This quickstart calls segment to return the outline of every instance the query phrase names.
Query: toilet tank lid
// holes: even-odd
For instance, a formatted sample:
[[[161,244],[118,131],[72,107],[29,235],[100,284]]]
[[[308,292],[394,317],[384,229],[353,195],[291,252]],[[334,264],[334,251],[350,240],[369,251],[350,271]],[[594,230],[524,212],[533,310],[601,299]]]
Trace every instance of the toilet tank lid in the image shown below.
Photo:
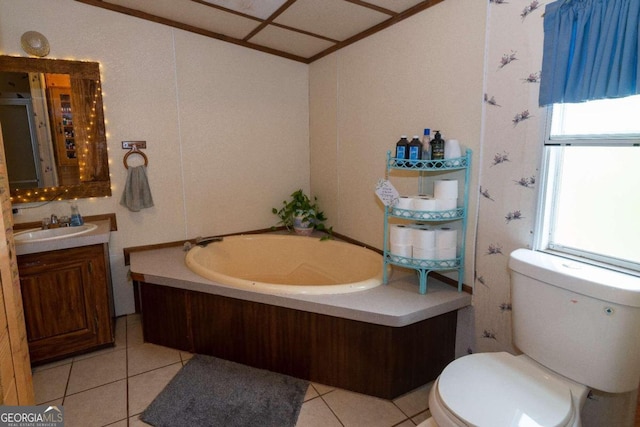
[[[640,277],[577,261],[544,252],[525,249],[517,249],[510,254],[509,267],[512,271],[569,291],[617,304],[635,307],[640,307]]]

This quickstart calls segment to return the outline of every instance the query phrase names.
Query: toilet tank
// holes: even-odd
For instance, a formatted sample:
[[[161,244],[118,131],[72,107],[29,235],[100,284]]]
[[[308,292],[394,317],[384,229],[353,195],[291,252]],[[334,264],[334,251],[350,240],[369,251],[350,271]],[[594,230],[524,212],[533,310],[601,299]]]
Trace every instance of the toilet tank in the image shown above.
[[[519,350],[546,367],[581,384],[610,393],[620,393],[635,390],[640,383],[640,277],[597,267],[541,252],[524,249],[519,249],[511,253],[509,263],[511,275],[513,339]]]

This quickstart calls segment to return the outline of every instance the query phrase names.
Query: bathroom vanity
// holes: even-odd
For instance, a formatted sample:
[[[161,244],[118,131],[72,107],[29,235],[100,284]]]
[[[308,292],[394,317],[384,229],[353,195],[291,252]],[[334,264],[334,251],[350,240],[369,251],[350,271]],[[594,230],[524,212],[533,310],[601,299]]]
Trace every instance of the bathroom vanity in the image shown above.
[[[114,344],[114,315],[108,246],[111,224],[109,220],[95,221],[96,228],[80,234],[53,238],[38,238],[21,242],[16,238],[16,249],[30,356],[32,364],[58,359]]]

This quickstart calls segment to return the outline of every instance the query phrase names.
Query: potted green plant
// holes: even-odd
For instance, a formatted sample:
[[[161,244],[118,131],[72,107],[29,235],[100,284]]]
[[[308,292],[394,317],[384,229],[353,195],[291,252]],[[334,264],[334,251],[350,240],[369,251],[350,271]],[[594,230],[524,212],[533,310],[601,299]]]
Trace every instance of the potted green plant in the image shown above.
[[[296,233],[302,235],[309,235],[315,230],[325,231],[331,234],[331,228],[327,229],[324,224],[327,219],[324,214],[320,209],[317,202],[317,196],[313,200],[300,189],[291,194],[291,198],[282,202],[282,206],[280,209],[272,208],[272,213],[278,216],[280,220],[278,224],[283,224],[289,231],[292,227]]]

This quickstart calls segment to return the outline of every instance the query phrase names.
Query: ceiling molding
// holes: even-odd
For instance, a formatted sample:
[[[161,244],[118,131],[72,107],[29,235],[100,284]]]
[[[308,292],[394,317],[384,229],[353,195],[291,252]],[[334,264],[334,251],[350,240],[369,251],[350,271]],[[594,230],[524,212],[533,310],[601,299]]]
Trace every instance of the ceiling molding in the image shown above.
[[[145,11],[109,2],[109,0],[74,0],[78,2],[176,28],[201,35],[292,60],[308,64],[389,27],[443,1],[439,0],[408,1],[404,3],[414,5],[400,12],[396,12],[387,8],[361,0],[333,0],[332,5],[340,5],[344,2],[353,5],[347,8],[352,13],[358,15],[361,10],[364,17],[375,18],[382,14],[389,16],[381,22],[376,23],[342,40],[337,37],[331,37],[315,33],[304,28],[304,25],[284,25],[273,21],[286,13],[291,6],[295,4],[297,0],[287,0],[267,18],[263,19],[202,0],[188,0],[197,4],[210,7],[212,13],[227,14],[232,14],[241,19],[255,21],[256,27],[242,37],[233,37],[211,29],[207,29],[180,21],[179,16],[167,16],[166,9],[163,17],[153,13],[149,9]],[[283,43],[278,48],[270,47],[265,33],[261,38],[262,44],[250,41],[270,26],[276,27],[303,35],[309,40],[316,39],[330,45],[319,51],[322,45],[318,43],[313,43],[314,48],[305,50],[303,46],[296,46],[297,37],[291,37],[291,43],[287,39],[286,47],[282,47]],[[331,25],[328,21],[325,27],[330,34]],[[335,16],[336,19],[348,19],[352,17]],[[303,51],[312,53],[306,55],[298,54]],[[176,5],[177,13],[180,5]],[[273,41],[272,46],[278,45]]]

